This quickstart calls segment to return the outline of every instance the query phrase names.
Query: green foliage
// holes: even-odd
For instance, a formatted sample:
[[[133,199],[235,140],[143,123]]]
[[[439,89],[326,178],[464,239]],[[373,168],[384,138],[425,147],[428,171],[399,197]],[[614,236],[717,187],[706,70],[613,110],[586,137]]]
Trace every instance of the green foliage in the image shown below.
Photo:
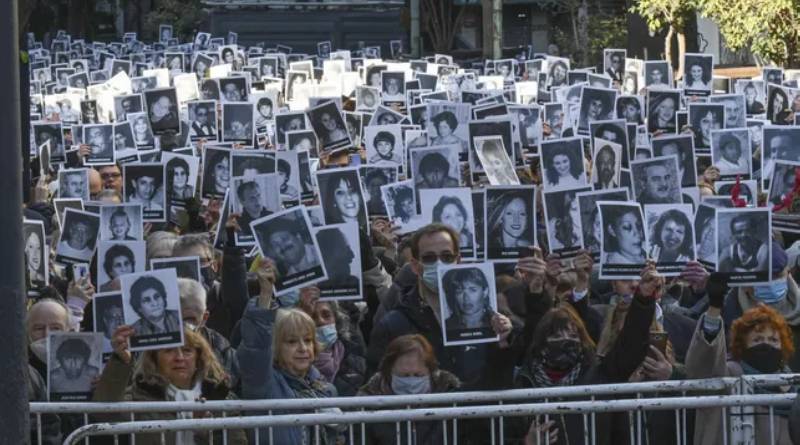
[[[195,34],[205,20],[207,15],[207,11],[203,9],[203,5],[201,0],[159,0],[153,10],[146,14],[144,24],[144,34],[150,38],[158,40],[158,29],[160,24],[170,24],[173,26],[174,36],[180,38],[182,42],[187,40]]]
[[[625,15],[604,16],[594,15],[588,22],[588,48],[579,48],[569,27],[558,27],[554,29],[554,41],[559,47],[563,54],[569,54],[573,64],[579,64],[582,59],[584,50],[588,52],[588,60],[590,64],[597,65],[602,64],[603,48],[625,48],[627,44],[627,24]]]
[[[686,25],[687,19],[693,15],[696,10],[698,1],[702,2],[705,0],[638,0],[635,5],[630,10],[642,16],[647,23],[650,31],[657,32],[666,27],[672,26],[681,33]]]

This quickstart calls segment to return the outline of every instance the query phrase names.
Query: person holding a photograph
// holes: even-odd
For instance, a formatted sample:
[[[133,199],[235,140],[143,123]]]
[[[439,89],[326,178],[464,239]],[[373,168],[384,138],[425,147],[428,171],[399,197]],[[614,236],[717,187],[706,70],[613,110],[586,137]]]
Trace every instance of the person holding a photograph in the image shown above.
[[[731,245],[726,246],[720,245],[720,249],[718,270],[722,272],[745,272],[764,271],[768,269],[766,262],[770,261],[768,240],[760,240],[757,235],[758,224],[750,214],[740,214],[733,217],[730,222]]]
[[[202,138],[216,138],[215,128],[209,122],[210,108],[208,105],[200,103],[194,109],[194,119],[191,125],[191,135]]]
[[[166,165],[169,196],[172,200],[176,200],[182,202],[194,196],[194,187],[189,184],[189,178],[190,170],[187,161],[182,158],[176,157],[169,160]]]
[[[442,277],[447,306],[451,312],[445,322],[446,330],[450,331],[469,330],[476,330],[482,332],[487,336],[492,336],[491,320],[495,312],[491,306],[489,284],[483,272],[477,268],[457,269],[449,271]]]
[[[99,127],[91,127],[88,132],[86,143],[91,147],[91,155],[93,158],[106,159],[113,159],[113,144],[111,140],[107,138],[103,128]]]
[[[670,209],[660,215],[654,226],[651,238],[650,257],[654,259],[659,263],[666,263],[687,262],[693,259],[692,230],[692,225],[687,216],[679,210],[675,209]]]
[[[419,176],[416,180],[416,186],[417,190],[424,189],[449,188],[458,187],[459,183],[458,179],[449,176],[450,168],[450,163],[445,156],[437,152],[425,154],[420,161],[418,170]]]
[[[604,232],[604,251],[605,255],[604,264],[646,264],[646,255],[644,249],[644,232],[638,208],[626,206],[609,206],[603,214]]]
[[[62,235],[63,239],[58,245],[57,250],[58,254],[70,258],[85,260],[91,259],[93,253],[96,230],[96,226],[88,219],[81,218],[73,220],[65,229],[65,231]]]
[[[82,393],[93,387],[93,383],[100,374],[100,370],[90,363],[92,352],[90,346],[83,340],[79,338],[66,338],[56,349],[55,356],[57,363],[50,364],[53,368],[50,372],[50,384],[52,392],[65,393]]]
[[[353,222],[357,224],[361,227],[366,223],[366,218],[365,211],[360,192],[360,184],[350,176],[344,175],[329,183],[331,185],[321,192],[326,196],[322,203],[327,207],[326,214],[329,223],[333,224]]]
[[[439,145],[458,144],[461,148],[461,152],[466,152],[468,149],[468,143],[457,136],[454,133],[458,125],[458,121],[454,113],[450,111],[442,111],[434,116],[431,120],[436,131],[437,136],[433,137],[430,145]]]
[[[569,146],[556,146],[546,155],[547,163],[545,166],[545,177],[548,184],[553,187],[566,188],[583,185],[580,180],[582,171],[581,166],[582,159],[576,159],[576,154],[574,150],[569,150]]]
[[[241,228],[242,233],[248,235],[252,233],[250,223],[255,220],[269,215],[273,213],[264,206],[262,200],[262,193],[260,185],[255,181],[245,181],[240,184],[236,190],[237,196],[242,207],[242,212],[238,219],[238,223]]]
[[[158,198],[160,194],[161,181],[153,175],[144,174],[130,180],[130,190],[128,198],[128,202],[141,204],[143,210],[163,210],[162,203],[158,202]]]
[[[133,283],[130,290],[130,305],[140,318],[132,326],[136,335],[139,336],[179,332],[182,328],[182,321],[177,310],[171,310],[167,308],[167,293],[163,283],[157,278],[150,276],[141,276]]]
[[[25,240],[24,247],[25,260],[27,269],[28,279],[31,283],[45,283],[45,278],[43,270],[43,258],[42,249],[43,241],[40,235],[36,230],[32,230],[28,234]]]
[[[289,201],[297,201],[299,198],[299,193],[297,189],[290,184],[291,176],[291,166],[289,162],[284,159],[278,159],[277,164],[277,171],[280,183],[280,193],[282,202]]]
[[[469,229],[468,222],[470,218],[464,205],[459,198],[452,196],[442,196],[432,210],[432,222],[437,223],[441,223],[452,228],[459,234],[459,248],[472,248],[473,244],[473,236]]]
[[[118,244],[112,246],[106,251],[103,263],[103,268],[109,279],[107,282],[100,284],[100,292],[107,292],[117,290],[118,286],[113,281],[123,275],[135,272],[135,258],[134,254],[129,247],[125,245]]]
[[[610,145],[605,145],[597,151],[594,168],[596,169],[596,180],[594,183],[594,189],[598,190],[614,188],[620,187],[619,186],[616,176],[616,153]]]
[[[367,161],[371,164],[375,164],[383,162],[401,163],[397,158],[398,156],[394,153],[395,143],[396,142],[395,137],[391,132],[385,131],[379,131],[373,139],[373,146],[375,149],[375,154]]]
[[[533,234],[531,230],[533,211],[529,194],[522,191],[507,191],[491,204],[489,212],[487,216],[488,244],[499,246],[505,249],[512,249],[526,247],[533,245]]]
[[[137,239],[129,235],[131,227],[130,218],[123,208],[118,208],[109,216],[109,228],[111,236],[110,239],[116,241],[132,241]]]

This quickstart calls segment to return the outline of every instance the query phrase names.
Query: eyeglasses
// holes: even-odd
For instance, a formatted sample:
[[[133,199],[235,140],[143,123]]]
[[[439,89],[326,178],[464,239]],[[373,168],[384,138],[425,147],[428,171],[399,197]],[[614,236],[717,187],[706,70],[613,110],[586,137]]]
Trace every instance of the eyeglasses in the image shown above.
[[[455,262],[457,256],[448,252],[445,252],[438,255],[434,253],[427,253],[422,255],[420,259],[423,264],[432,264],[439,260],[446,264],[451,264]]]
[[[114,172],[116,173],[107,173],[101,174],[101,179],[103,180],[116,179],[121,177],[122,176],[121,173],[120,173]]]

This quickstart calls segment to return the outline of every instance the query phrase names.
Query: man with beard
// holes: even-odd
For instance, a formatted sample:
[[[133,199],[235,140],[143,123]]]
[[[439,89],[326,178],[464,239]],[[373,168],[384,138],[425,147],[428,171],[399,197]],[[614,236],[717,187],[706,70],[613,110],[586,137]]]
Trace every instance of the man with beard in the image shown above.
[[[50,378],[51,392],[58,393],[84,393],[92,389],[92,382],[98,377],[100,372],[98,368],[88,363],[91,356],[91,349],[85,342],[77,338],[68,338],[59,345],[56,352],[56,360],[59,366],[51,371]]]
[[[319,266],[320,261],[316,254],[313,244],[305,242],[303,235],[298,229],[300,225],[293,219],[279,218],[268,225],[269,232],[265,240],[265,254],[274,260],[281,275],[290,275],[303,272]]]
[[[242,206],[242,213],[238,220],[238,222],[243,234],[248,235],[252,234],[250,223],[259,218],[273,214],[268,209],[264,207],[262,203],[260,186],[255,180],[241,183],[236,191],[239,201]]]
[[[655,156],[668,156],[673,155],[677,157],[678,163],[678,175],[681,179],[681,186],[684,187],[693,185],[696,181],[695,175],[692,164],[686,162],[687,154],[685,151],[681,151],[677,143],[675,142],[670,142],[662,145],[660,153],[655,153]]]
[[[643,182],[643,189],[637,200],[641,204],[665,204],[673,202],[670,192],[672,180],[672,176],[666,166],[662,164],[654,164],[646,167]]]
[[[619,186],[615,176],[616,155],[612,147],[608,145],[605,145],[598,150],[595,162],[595,167],[597,170],[596,180],[594,184],[594,189],[597,190],[615,188]]]
[[[724,249],[720,254],[719,267],[719,272],[750,272],[767,270],[767,263],[770,259],[768,253],[768,247],[766,243],[756,238],[756,224],[748,214],[740,214],[731,219],[730,228],[733,244]]]
[[[446,158],[440,153],[435,152],[425,155],[420,161],[418,174],[421,176],[417,179],[416,186],[417,190],[424,189],[431,189],[457,187],[459,186],[458,180],[449,176],[450,165]]]

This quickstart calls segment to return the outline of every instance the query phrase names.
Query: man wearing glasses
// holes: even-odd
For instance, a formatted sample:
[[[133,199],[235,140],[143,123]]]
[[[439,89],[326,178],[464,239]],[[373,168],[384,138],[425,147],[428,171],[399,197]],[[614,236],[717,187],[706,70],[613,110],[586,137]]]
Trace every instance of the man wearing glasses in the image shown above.
[[[461,346],[444,346],[442,325],[448,314],[441,314],[440,309],[438,289],[439,277],[438,266],[460,262],[458,233],[448,226],[435,223],[423,227],[414,234],[411,240],[412,257],[408,266],[417,278],[417,283],[405,289],[405,294],[401,295],[395,307],[379,320],[373,329],[367,352],[368,372],[376,369],[387,346],[392,340],[402,335],[415,334],[423,335],[432,345],[441,367],[456,374],[463,383],[462,389],[475,390],[486,388],[488,383],[486,374],[490,351],[500,348],[507,348],[509,345],[507,341],[512,329],[511,321],[505,315],[494,313],[491,319],[492,330],[500,337],[500,342]]]
[[[115,164],[113,165],[107,165],[99,167],[99,171],[103,184],[103,188],[114,190],[121,195],[122,191],[122,174],[119,167]]]
[[[209,111],[207,105],[200,105],[195,108],[194,115],[196,119],[192,122],[191,129],[191,135],[199,137],[216,137],[214,129],[208,122],[208,117]]]

